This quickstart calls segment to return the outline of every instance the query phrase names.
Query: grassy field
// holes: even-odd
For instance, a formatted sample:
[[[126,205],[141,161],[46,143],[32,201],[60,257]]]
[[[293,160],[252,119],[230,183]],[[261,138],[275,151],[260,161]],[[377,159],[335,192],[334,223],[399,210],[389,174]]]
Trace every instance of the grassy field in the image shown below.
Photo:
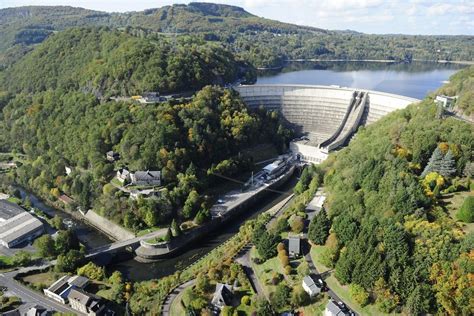
[[[329,298],[327,294],[323,294],[323,295],[309,305],[299,308],[298,310],[301,314],[299,315],[310,316],[319,316],[324,314],[324,311],[328,302]]]
[[[315,265],[317,270],[320,272],[318,273],[324,273],[330,270],[331,269],[327,267],[322,264],[319,260],[321,252],[324,250],[325,246],[314,245],[311,247],[310,254]]]
[[[42,287],[48,287],[60,278],[66,274],[67,273],[47,272],[43,272],[45,273],[41,273],[25,276],[22,280],[30,286],[38,289]]]
[[[467,196],[474,196],[474,191],[469,192],[465,191],[463,192],[456,192],[452,194],[443,197],[443,202],[451,218],[457,221],[461,225],[463,229],[466,234],[474,231],[474,223],[464,223],[457,220],[456,213],[460,208],[464,201]]]

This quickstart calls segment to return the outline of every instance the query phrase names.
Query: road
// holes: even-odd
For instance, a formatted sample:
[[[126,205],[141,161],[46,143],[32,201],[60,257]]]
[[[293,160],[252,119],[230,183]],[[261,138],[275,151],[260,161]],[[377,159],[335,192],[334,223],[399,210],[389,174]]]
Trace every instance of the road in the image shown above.
[[[186,282],[180,285],[176,288],[170,293],[168,295],[164,301],[164,302],[162,306],[162,315],[166,316],[170,315],[170,310],[173,302],[180,293],[186,289],[186,288],[194,285],[196,281],[196,279],[192,279],[192,280]]]
[[[7,287],[9,292],[13,293],[17,296],[21,298],[23,303],[30,304],[37,304],[46,308],[52,310],[64,313],[72,313],[77,315],[79,313],[68,306],[59,303],[25,286],[13,279],[10,275],[0,274],[0,285]]]

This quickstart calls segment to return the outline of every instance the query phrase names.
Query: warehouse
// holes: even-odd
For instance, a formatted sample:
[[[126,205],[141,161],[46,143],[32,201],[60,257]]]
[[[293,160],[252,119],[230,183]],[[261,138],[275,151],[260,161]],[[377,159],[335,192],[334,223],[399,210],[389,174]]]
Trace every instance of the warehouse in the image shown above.
[[[10,248],[18,245],[26,241],[30,241],[41,235],[43,233],[44,229],[42,222],[32,215],[24,210],[16,204],[4,200],[0,200],[0,245]]]

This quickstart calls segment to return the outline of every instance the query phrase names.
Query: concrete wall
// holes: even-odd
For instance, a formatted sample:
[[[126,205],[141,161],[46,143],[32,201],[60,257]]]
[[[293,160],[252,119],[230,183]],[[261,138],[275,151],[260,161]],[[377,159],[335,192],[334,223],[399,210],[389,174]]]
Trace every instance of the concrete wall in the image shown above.
[[[111,237],[117,240],[126,240],[134,238],[135,236],[133,233],[120,226],[105,218],[101,216],[92,210],[90,210],[83,216],[90,224]]]

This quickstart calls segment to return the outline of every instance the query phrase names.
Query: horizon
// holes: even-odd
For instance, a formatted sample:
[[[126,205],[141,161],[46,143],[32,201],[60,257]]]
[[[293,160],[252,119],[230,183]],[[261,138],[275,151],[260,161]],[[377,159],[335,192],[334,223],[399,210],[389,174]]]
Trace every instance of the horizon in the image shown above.
[[[68,6],[112,13],[122,13],[152,9],[174,4],[188,4],[192,2],[202,2],[223,4],[237,6],[256,16],[287,23],[330,30],[348,30],[370,34],[403,35],[474,35],[474,3],[464,0],[439,1],[411,0],[407,1],[399,0],[384,1],[380,0],[324,0],[317,2],[310,0],[301,0],[296,3],[291,0],[243,0],[187,1],[177,0],[173,1],[163,0],[154,1],[146,0],[139,0],[132,4],[125,0],[113,1],[102,1],[98,3],[88,0],[4,0],[0,5],[0,9],[28,6]]]

